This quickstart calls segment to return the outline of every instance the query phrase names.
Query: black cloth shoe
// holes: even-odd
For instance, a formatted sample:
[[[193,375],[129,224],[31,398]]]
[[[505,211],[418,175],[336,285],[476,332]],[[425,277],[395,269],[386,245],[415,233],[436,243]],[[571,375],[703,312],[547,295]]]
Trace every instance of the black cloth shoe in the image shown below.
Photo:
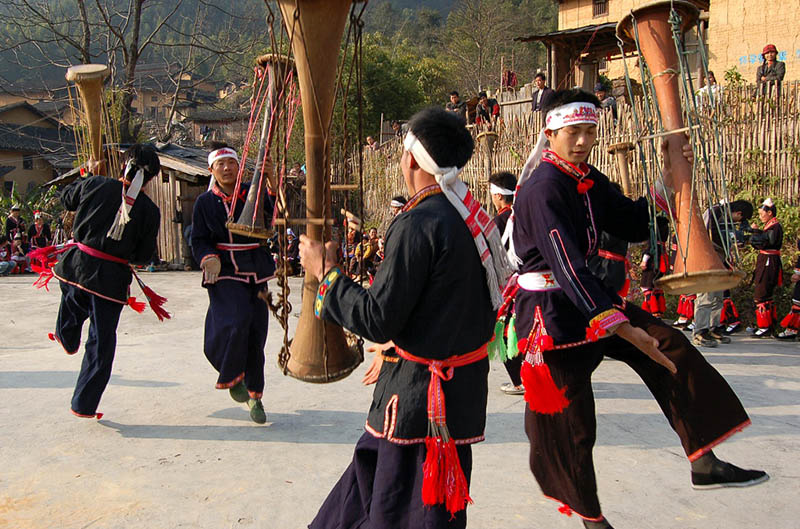
[[[712,463],[710,472],[706,473],[691,472],[692,488],[700,490],[728,487],[745,487],[755,485],[766,481],[770,478],[766,472],[758,470],[745,470],[724,461],[717,460]]]
[[[582,520],[583,524],[586,529],[613,529],[606,519],[601,520],[603,521],[597,522],[586,520]]]
[[[694,345],[706,347],[711,348],[717,347],[718,343],[717,341],[710,337],[708,331],[704,331],[693,335],[692,342]]]

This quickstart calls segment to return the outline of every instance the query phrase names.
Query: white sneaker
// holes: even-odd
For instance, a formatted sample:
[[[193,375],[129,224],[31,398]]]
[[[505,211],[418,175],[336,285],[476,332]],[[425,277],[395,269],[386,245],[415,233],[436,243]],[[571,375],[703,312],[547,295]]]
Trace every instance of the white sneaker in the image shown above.
[[[500,390],[504,393],[508,395],[522,395],[526,392],[522,385],[518,386],[514,386],[512,383],[508,382],[500,385]]]

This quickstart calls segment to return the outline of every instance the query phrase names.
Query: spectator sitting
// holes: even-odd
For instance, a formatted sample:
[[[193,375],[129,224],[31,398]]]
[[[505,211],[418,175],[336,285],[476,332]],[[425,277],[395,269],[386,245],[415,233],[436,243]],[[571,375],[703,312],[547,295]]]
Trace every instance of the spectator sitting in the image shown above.
[[[534,82],[536,89],[532,95],[532,111],[540,111],[549,106],[555,94],[554,90],[546,86],[546,75],[540,72],[535,75]]]
[[[16,262],[11,260],[11,256],[12,252],[7,235],[0,235],[0,276],[7,276],[16,266]]]
[[[367,145],[366,146],[367,150],[372,151],[376,151],[380,149],[380,145],[372,136],[368,136],[367,135],[366,140]]]
[[[23,240],[22,234],[17,233],[14,238],[11,244],[11,260],[16,264],[17,268],[16,272],[30,272],[29,261]]]
[[[8,238],[11,239],[19,233],[25,232],[25,223],[23,219],[21,219],[21,209],[19,205],[15,204],[11,208],[10,213],[5,222],[5,233]]]
[[[595,96],[600,100],[602,109],[611,109],[613,119],[615,123],[617,119],[617,103],[615,98],[608,94],[607,87],[603,83],[597,82],[594,88]]]
[[[453,112],[463,118],[466,124],[467,118],[467,108],[466,103],[460,100],[459,92],[453,91],[449,93],[450,102],[446,104],[446,110]]]
[[[481,91],[478,95],[479,101],[476,107],[476,119],[475,123],[478,125],[485,125],[490,131],[495,127],[500,114],[500,107],[498,103],[495,99],[489,99],[485,91]]]
[[[781,84],[785,76],[785,63],[777,60],[778,51],[774,44],[767,44],[762,51],[762,57],[764,61],[758,68],[756,74],[756,82],[760,90],[761,95],[772,95],[772,86],[775,86],[775,95],[779,98],[781,91]]]
[[[47,247],[52,242],[52,236],[49,224],[44,222],[43,215],[39,210],[34,213],[34,224],[29,228],[28,235],[28,239],[32,248],[34,249]]]
[[[292,167],[289,172],[289,177],[300,179],[305,179],[305,174],[300,163],[301,162],[296,162]]]

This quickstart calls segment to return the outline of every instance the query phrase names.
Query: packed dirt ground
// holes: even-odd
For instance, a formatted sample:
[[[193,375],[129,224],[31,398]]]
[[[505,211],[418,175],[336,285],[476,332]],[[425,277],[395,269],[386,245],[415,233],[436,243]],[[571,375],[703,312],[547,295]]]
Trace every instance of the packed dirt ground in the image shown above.
[[[283,330],[271,320],[267,348],[266,426],[251,423],[246,408],[213,387],[217,375],[202,354],[203,324],[208,301],[197,273],[167,272],[145,275],[149,285],[168,298],[173,318],[161,324],[149,310],[141,315],[126,309],[120,322],[114,373],[98,410],[106,415],[100,420],[79,419],[69,414],[69,403],[83,352],[70,357],[46,337],[55,322],[60,295],[54,281],[50,293],[32,288],[33,275],[0,278],[0,527],[27,529],[172,528],[302,528],[307,525],[350,460],[370,405],[371,389],[360,384],[367,364],[343,381],[325,385],[306,384],[281,374],[276,363]],[[736,336],[732,345],[703,351],[737,391],[754,424],[716,449],[719,456],[741,466],[768,470],[771,480],[754,488],[694,491],[689,484],[689,466],[677,440],[645,386],[629,368],[615,361],[604,361],[594,376],[598,418],[598,441],[595,452],[600,497],[607,517],[617,529],[797,528],[800,511],[797,501],[800,443],[800,343],[779,343]],[[469,527],[479,529],[582,528],[579,518],[560,515],[557,503],[543,497],[528,468],[528,445],[523,428],[524,399],[505,395],[497,389],[508,378],[502,364],[492,362],[486,441],[474,446],[473,505],[468,510]],[[295,324],[299,308],[299,279],[292,279]]]

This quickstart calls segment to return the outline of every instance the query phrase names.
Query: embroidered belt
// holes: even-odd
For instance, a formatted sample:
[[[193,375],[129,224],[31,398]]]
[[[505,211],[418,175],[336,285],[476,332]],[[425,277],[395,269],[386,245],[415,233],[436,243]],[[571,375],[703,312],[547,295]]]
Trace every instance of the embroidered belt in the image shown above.
[[[260,243],[218,243],[214,246],[219,250],[226,251],[243,251],[257,249],[260,247]]]
[[[761,254],[768,255],[776,255],[780,256],[781,255],[781,251],[779,250],[759,250],[760,255]]]
[[[527,291],[539,291],[558,290],[562,288],[557,281],[552,271],[547,270],[545,271],[530,272],[519,275],[517,282],[520,288]]]
[[[599,248],[598,252],[598,256],[605,259],[621,262],[627,262],[626,256],[605,250]]]

